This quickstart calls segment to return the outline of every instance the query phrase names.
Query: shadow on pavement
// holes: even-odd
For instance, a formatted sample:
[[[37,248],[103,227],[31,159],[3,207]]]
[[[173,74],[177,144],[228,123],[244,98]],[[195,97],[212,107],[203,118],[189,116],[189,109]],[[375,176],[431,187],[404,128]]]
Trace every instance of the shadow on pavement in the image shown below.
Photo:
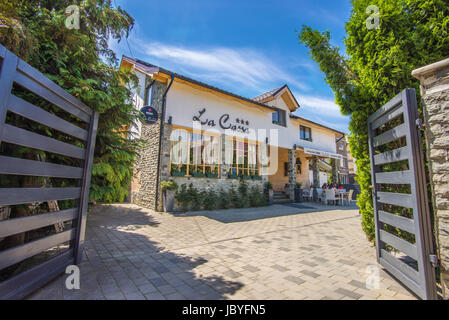
[[[347,206],[320,205],[315,203],[289,203],[287,204],[279,204],[262,207],[215,210],[203,211],[186,212],[185,216],[202,216],[224,223],[230,223],[250,221],[299,214],[306,214],[315,212],[335,210],[357,210],[359,207],[353,205]]]
[[[88,217],[84,256],[80,266],[81,278],[81,285],[79,290],[66,290],[65,285],[66,275],[62,275],[44,287],[30,295],[28,299],[109,299],[113,300],[130,299],[226,299],[225,294],[232,294],[244,286],[241,282],[228,281],[219,275],[207,276],[197,276],[193,269],[207,262],[206,256],[191,257],[187,255],[175,253],[160,246],[157,242],[150,240],[151,229],[139,230],[145,226],[158,227],[159,223],[149,214],[138,208],[128,208],[109,206],[102,206],[91,211]]]

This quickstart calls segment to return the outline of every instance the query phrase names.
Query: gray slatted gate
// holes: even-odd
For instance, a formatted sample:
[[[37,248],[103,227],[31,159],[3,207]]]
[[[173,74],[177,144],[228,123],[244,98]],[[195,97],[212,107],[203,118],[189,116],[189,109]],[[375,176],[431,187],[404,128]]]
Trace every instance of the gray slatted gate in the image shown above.
[[[9,188],[0,188],[0,206],[4,208],[15,205],[73,199],[76,204],[74,208],[9,219],[0,221],[0,239],[38,229],[47,226],[56,225],[72,220],[70,228],[17,246],[0,251],[0,271],[63,243],[69,243],[67,250],[32,267],[0,283],[0,299],[15,299],[23,297],[64,271],[67,265],[80,263],[84,239],[91,172],[98,119],[98,115],[49,79],[0,45],[0,142],[44,151],[76,159],[80,162],[80,167],[70,166],[0,155],[0,175],[51,177],[77,179],[77,187]],[[83,148],[6,123],[7,111],[51,128],[82,141]],[[84,129],[20,98],[12,93],[13,83],[43,99],[84,123]]]
[[[436,299],[435,272],[431,262],[431,257],[434,253],[430,215],[428,203],[421,138],[417,126],[418,120],[416,94],[414,89],[406,89],[371,115],[368,120],[370,157],[371,161],[374,211],[376,234],[377,259],[383,267],[418,296],[424,299]],[[392,247],[397,251],[386,250]]]

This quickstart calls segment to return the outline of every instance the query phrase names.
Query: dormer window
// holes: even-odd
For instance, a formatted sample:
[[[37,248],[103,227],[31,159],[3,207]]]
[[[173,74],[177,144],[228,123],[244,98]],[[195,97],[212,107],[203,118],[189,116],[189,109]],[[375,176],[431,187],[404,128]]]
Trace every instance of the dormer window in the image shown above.
[[[285,110],[275,109],[277,110],[273,113],[272,114],[272,123],[286,127],[286,114]]]
[[[308,141],[312,141],[312,139],[311,128],[309,127],[304,126],[300,125],[300,139]]]

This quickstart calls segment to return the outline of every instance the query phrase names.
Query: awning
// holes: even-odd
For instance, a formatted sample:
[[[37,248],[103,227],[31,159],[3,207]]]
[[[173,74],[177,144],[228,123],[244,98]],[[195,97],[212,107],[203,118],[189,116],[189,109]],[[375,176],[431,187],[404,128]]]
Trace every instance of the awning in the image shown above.
[[[342,160],[343,158],[343,156],[338,154],[327,151],[317,149],[306,147],[300,146],[296,146],[297,149],[300,149],[304,151],[304,153],[313,155],[321,157],[338,159]]]

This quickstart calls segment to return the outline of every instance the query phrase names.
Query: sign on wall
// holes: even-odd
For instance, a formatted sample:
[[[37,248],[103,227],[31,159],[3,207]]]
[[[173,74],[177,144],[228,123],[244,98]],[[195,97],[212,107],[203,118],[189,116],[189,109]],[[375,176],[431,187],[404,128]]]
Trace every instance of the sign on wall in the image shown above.
[[[149,124],[153,124],[157,122],[158,118],[158,112],[153,107],[149,106],[145,106],[140,110],[143,114],[143,118],[146,123]]]

